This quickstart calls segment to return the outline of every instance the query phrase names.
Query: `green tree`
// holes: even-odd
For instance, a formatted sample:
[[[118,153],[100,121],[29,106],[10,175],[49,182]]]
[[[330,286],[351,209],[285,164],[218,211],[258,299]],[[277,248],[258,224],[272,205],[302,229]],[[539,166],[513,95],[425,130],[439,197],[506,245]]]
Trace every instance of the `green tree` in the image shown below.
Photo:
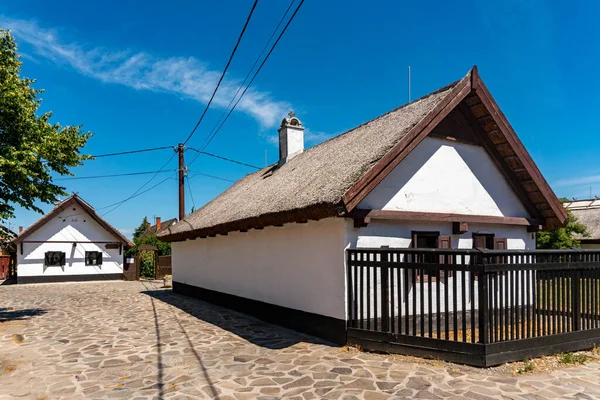
[[[133,234],[133,238],[134,244],[138,238],[142,235],[147,232],[149,222],[146,216],[143,219],[142,223],[135,229]]]
[[[171,247],[170,243],[162,242],[158,239],[155,233],[148,230],[148,221],[147,217],[144,217],[143,222],[134,230],[133,237],[134,247],[128,250],[128,256],[133,256],[138,255],[140,258],[140,274],[145,277],[152,277],[154,272],[154,251],[138,251],[139,246],[144,244],[153,245],[158,248],[158,253],[160,256],[165,255],[171,255]]]
[[[50,123],[51,111],[37,115],[42,99],[38,97],[44,90],[31,87],[35,80],[21,77],[21,61],[14,38],[8,30],[0,29],[0,220],[14,217],[14,204],[40,212],[43,211],[35,204],[37,200],[46,203],[53,203],[61,196],[67,195],[64,188],[53,183],[52,174],[65,175],[72,175],[69,168],[81,165],[89,156],[80,154],[80,150],[93,134],[83,132],[80,126],[62,126],[57,123]]]
[[[576,234],[585,237],[589,236],[589,234],[586,227],[578,221],[577,217],[573,215],[571,211],[567,209],[569,221],[565,227],[557,228],[545,231],[539,232],[536,239],[536,245],[538,249],[561,249],[580,248],[581,245],[579,240],[575,236]],[[569,200],[562,198],[560,198],[561,204]]]

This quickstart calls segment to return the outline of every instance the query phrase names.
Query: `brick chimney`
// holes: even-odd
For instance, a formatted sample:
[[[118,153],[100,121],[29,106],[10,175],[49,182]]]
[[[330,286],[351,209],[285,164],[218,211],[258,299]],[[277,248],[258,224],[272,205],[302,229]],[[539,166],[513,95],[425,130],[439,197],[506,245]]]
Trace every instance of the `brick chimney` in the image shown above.
[[[156,217],[155,219],[155,223],[157,231],[161,228],[161,217]]]
[[[289,112],[288,117],[282,120],[281,125],[278,131],[279,133],[279,153],[280,157],[279,162],[279,166],[281,166],[297,155],[303,152],[304,148],[304,127],[300,121],[293,112]]]
[[[18,232],[20,235],[23,231],[23,226],[19,226]]]
[[[149,221],[147,224],[147,230],[149,231],[151,227],[151,223]]]

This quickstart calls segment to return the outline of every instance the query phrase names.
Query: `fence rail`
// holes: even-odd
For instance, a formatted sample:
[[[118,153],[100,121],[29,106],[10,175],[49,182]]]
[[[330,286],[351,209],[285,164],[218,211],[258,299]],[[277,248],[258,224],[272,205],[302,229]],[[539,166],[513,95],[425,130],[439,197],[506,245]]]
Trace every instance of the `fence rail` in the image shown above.
[[[364,348],[373,347],[377,350],[396,351],[420,355],[429,355],[476,365],[491,365],[495,363],[522,359],[523,354],[533,356],[559,351],[567,347],[574,348],[600,343],[600,251],[571,250],[567,251],[534,251],[447,249],[347,249],[348,311],[348,335],[351,342],[359,342]],[[506,345],[527,342],[530,347],[512,347]],[[582,331],[590,331],[583,335],[572,335]]]

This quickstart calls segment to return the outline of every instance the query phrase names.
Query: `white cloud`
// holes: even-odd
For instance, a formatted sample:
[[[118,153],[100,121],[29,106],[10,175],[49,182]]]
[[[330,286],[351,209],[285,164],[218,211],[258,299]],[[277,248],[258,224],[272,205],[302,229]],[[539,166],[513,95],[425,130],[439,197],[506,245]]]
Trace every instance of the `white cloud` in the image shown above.
[[[600,175],[590,175],[592,176],[587,176],[572,178],[567,178],[558,180],[551,186],[556,187],[569,187],[588,184],[595,183],[600,183]]]
[[[169,93],[189,98],[204,104],[207,103],[218,81],[221,71],[212,70],[204,63],[193,57],[174,57],[160,58],[144,52],[134,52],[127,50],[111,51],[98,47],[88,48],[80,43],[68,43],[62,40],[55,30],[40,27],[35,21],[14,19],[0,15],[0,26],[9,28],[20,43],[27,43],[35,54],[61,65],[67,66],[86,76],[108,83],[119,84],[140,90]],[[236,109],[253,117],[266,127],[273,127],[291,107],[288,103],[272,99],[269,93],[249,89],[238,105]],[[228,105],[241,82],[226,77],[212,103],[223,109]]]

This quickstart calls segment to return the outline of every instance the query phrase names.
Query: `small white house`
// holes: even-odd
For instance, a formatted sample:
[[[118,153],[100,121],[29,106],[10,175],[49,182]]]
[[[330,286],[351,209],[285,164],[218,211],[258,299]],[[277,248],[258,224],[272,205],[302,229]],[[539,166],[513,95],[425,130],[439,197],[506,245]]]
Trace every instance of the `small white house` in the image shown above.
[[[13,241],[17,250],[17,283],[26,283],[123,279],[124,249],[133,245],[127,238],[98,215],[90,205],[75,194],[60,203],[51,211],[17,236]]]
[[[237,309],[264,319],[342,343],[346,341],[347,301],[345,249],[390,247],[451,248],[535,249],[535,232],[542,227],[562,226],[567,218],[565,211],[486,88],[474,67],[463,79],[363,124],[341,135],[307,150],[303,146],[303,124],[292,113],[282,121],[279,131],[280,161],[243,178],[215,199],[159,235],[160,239],[172,242],[173,287],[175,291]]]

